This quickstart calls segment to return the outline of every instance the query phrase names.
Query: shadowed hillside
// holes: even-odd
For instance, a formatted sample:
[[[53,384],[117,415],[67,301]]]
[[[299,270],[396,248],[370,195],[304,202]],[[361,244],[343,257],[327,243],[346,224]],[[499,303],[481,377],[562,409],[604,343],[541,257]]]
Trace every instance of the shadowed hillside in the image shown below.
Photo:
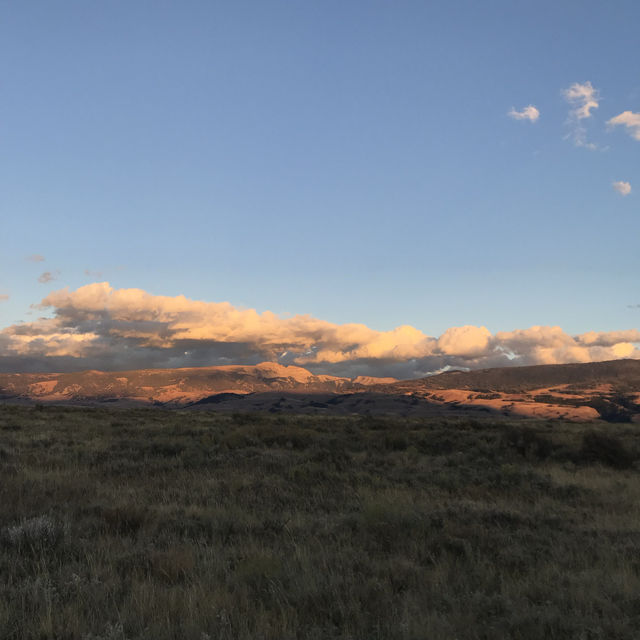
[[[578,420],[591,420],[600,418],[612,422],[627,422],[640,419],[640,360],[616,360],[606,362],[497,368],[465,372],[455,371],[417,380],[400,381],[392,384],[373,386],[369,391],[397,395],[411,395],[452,408],[461,409],[482,408],[510,415]]]
[[[522,367],[499,367],[491,369],[479,369],[472,371],[450,371],[418,380],[402,380],[385,387],[387,391],[414,391],[420,389],[469,389],[475,391],[513,393],[560,385],[574,385],[578,388],[603,384],[610,384],[621,390],[640,392],[640,360],[611,360],[606,362],[594,362],[566,364],[547,364]]]
[[[452,371],[419,380],[401,381],[386,388],[408,390],[423,389],[466,389],[478,391],[513,393],[560,385],[574,385],[581,388],[607,384],[612,385],[621,390],[640,392],[640,360],[616,360],[603,362],[544,365],[509,367],[465,371]]]

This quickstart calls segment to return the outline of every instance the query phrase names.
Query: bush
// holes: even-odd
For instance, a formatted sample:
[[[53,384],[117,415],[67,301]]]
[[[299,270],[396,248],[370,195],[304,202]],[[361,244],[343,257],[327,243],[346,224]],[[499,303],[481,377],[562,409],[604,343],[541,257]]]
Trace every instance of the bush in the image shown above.
[[[94,635],[90,633],[83,636],[83,640],[127,640],[123,629],[123,625],[120,623],[113,624],[107,623],[104,634],[100,635]]]
[[[20,549],[24,547],[32,549],[48,549],[57,547],[63,540],[65,533],[65,527],[60,523],[54,520],[49,515],[43,515],[23,520],[20,524],[5,527],[1,533],[2,540],[9,546],[14,546]]]
[[[135,536],[139,531],[147,522],[149,518],[149,514],[145,508],[137,505],[130,504],[128,505],[120,505],[112,507],[99,507],[98,510],[102,518],[105,528],[108,532],[120,535]]]
[[[174,583],[184,579],[193,571],[196,565],[193,551],[187,547],[182,547],[152,552],[150,559],[150,568],[153,575],[168,583]]]
[[[619,439],[613,436],[602,433],[594,432],[589,432],[584,434],[580,453],[580,457],[587,462],[598,462],[616,468],[629,468],[632,464],[634,460],[634,456]]]
[[[528,428],[521,428],[511,427],[504,433],[504,443],[509,447],[514,449],[521,455],[526,458],[546,459],[550,456],[553,450],[553,443],[547,438]]]

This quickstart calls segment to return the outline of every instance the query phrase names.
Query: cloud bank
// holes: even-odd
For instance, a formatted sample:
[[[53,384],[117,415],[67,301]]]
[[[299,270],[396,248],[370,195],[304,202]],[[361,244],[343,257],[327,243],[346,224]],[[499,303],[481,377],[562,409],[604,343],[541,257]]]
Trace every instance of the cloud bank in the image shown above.
[[[422,376],[449,367],[473,368],[546,363],[585,362],[629,357],[640,358],[640,330],[571,336],[558,327],[539,326],[492,334],[484,327],[466,326],[449,328],[439,337],[430,336],[411,326],[401,326],[389,331],[376,331],[363,324],[336,324],[304,315],[284,318],[268,311],[260,313],[252,309],[240,309],[228,303],[195,301],[182,296],[171,297],[154,295],[139,289],[114,289],[106,282],[85,285],[74,291],[63,289],[49,294],[37,307],[53,312],[53,317],[15,324],[0,330],[0,371],[59,371],[91,368],[109,370],[158,367],[178,367],[229,364],[250,364],[268,360],[304,366],[317,373],[352,376],[359,375],[388,375],[405,378]]]
[[[540,115],[540,111],[533,105],[529,105],[520,111],[517,111],[514,107],[507,114],[512,118],[518,120],[528,120],[534,122],[538,120]]]

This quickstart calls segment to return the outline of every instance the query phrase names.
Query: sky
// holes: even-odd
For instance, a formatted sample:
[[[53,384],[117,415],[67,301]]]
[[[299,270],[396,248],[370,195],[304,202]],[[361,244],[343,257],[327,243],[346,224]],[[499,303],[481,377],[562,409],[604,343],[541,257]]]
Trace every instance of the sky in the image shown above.
[[[447,368],[601,360],[640,356],[640,91],[637,1],[419,1],[113,1],[0,2],[0,371],[39,371],[231,364],[275,360],[338,375],[424,375]]]

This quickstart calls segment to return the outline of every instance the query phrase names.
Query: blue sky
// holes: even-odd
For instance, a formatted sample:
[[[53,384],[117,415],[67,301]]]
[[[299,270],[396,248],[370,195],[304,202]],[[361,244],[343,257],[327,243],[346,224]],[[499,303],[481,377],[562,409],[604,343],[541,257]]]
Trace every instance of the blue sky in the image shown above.
[[[107,280],[114,289],[138,288],[155,295],[178,296],[286,315],[305,313],[333,324],[362,323],[380,332],[408,324],[433,337],[461,325],[485,326],[491,333],[555,324],[570,334],[627,330],[640,326],[640,250],[640,143],[631,127],[606,123],[623,112],[640,113],[639,43],[640,2],[280,2],[248,2],[0,2],[0,210],[3,229],[0,260],[0,329],[56,312],[30,308],[52,292]],[[593,87],[599,105],[577,123],[563,92],[576,83]],[[536,122],[507,115],[533,104],[540,114]],[[624,196],[612,187],[615,181],[628,182],[632,191]],[[576,143],[576,125],[593,148]],[[47,271],[53,280],[37,281]]]

